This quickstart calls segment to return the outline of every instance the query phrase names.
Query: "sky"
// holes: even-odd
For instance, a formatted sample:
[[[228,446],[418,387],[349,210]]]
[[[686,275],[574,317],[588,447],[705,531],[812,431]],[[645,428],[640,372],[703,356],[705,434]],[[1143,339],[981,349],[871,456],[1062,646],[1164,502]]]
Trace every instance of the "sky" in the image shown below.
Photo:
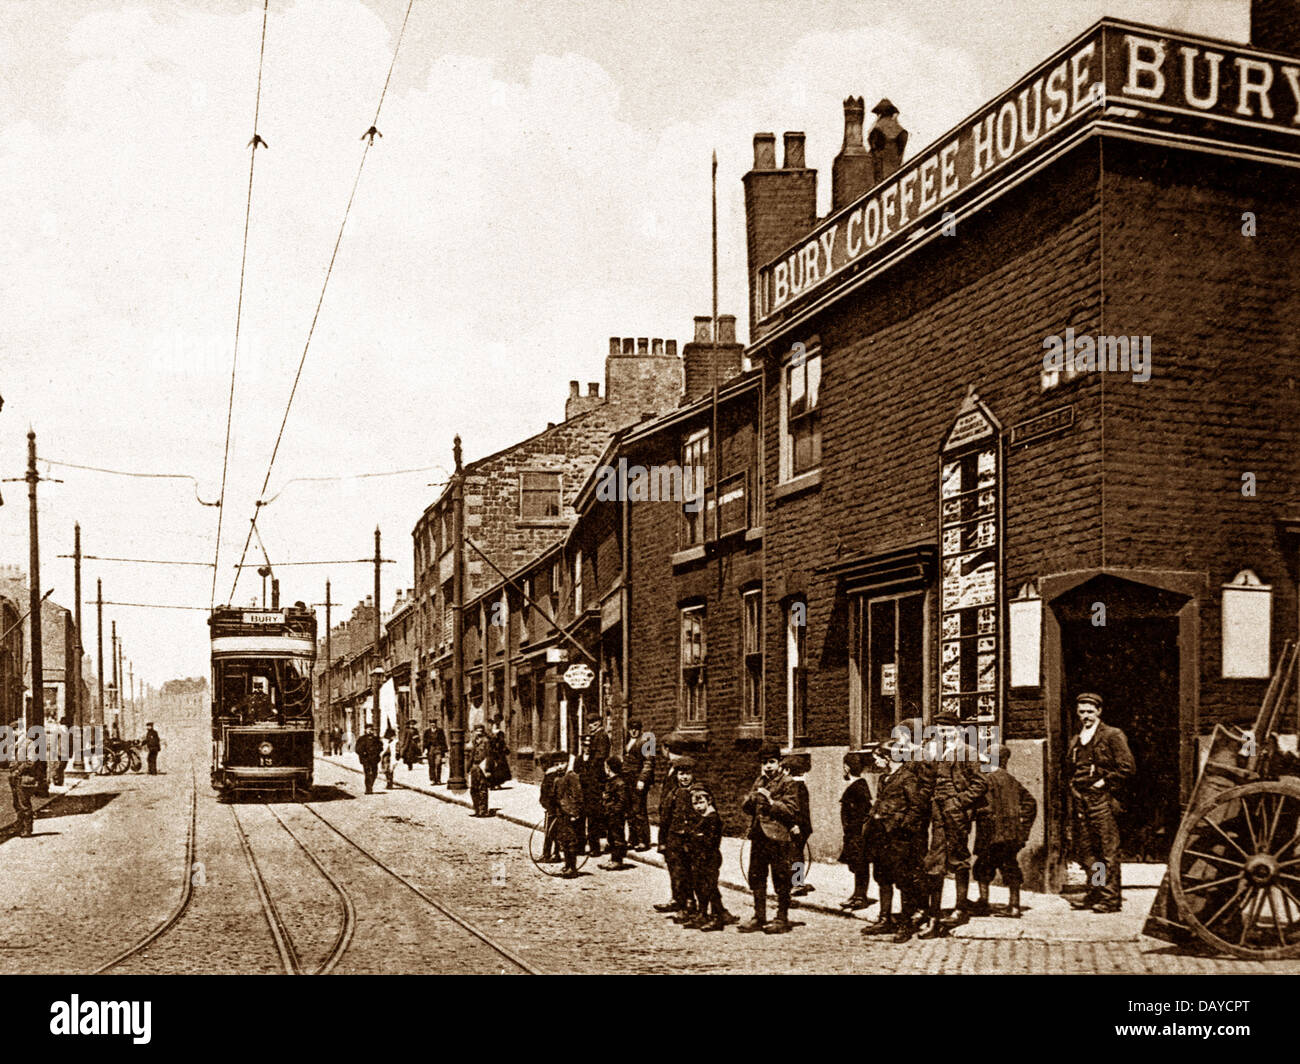
[[[73,523],[88,555],[200,562],[188,567],[85,561],[84,599],[102,579],[105,600],[191,606],[261,600],[256,569],[235,573],[258,498],[270,499],[257,522],[287,601],[321,602],[329,578],[338,620],[373,588],[367,565],[284,566],[370,556],[376,525],[384,536],[383,607],[412,582],[411,528],[440,490],[457,432],[469,462],[561,420],[569,379],[601,381],[610,335],[690,338],[693,315],[710,313],[710,153],[717,151],[721,312],[747,317],[742,186],[756,131],[806,131],[808,165],[820,169],[820,210],[829,210],[830,165],[842,139],[842,100],[850,94],[895,102],[914,155],[1104,14],[1244,42],[1249,28],[1248,0],[765,0],[632,3],[535,0],[414,0],[381,113],[264,496],[260,492],[364,145],[394,52],[406,0],[270,0],[257,130],[270,147],[256,155],[220,554],[214,500],[220,497],[263,8],[262,0],[0,0],[0,187],[10,207],[1,233],[0,478],[24,474],[28,428],[37,433],[42,473],[61,480],[40,485],[42,586],[71,608]],[[205,613],[107,606],[137,676],[152,684],[209,671]],[[26,485],[0,484],[0,565],[28,566]],[[195,479],[130,478],[69,468],[69,464]],[[94,647],[94,609],[87,609],[83,644]]]

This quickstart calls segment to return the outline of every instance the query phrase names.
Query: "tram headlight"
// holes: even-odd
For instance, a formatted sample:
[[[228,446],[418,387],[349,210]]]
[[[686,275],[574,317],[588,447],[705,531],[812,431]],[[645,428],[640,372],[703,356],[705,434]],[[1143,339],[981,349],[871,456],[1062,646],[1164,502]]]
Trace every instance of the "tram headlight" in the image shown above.
[[[260,755],[265,758],[270,756],[273,751],[273,745],[269,742],[265,741],[260,744],[258,750]]]

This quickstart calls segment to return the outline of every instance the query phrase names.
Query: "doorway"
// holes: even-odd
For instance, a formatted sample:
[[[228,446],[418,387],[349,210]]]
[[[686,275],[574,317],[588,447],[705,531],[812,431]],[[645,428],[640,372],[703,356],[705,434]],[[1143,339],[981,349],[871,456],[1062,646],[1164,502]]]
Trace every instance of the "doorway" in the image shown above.
[[[1062,666],[1058,763],[1063,765],[1068,742],[1078,731],[1074,697],[1087,690],[1100,694],[1104,701],[1103,721],[1124,731],[1136,764],[1136,773],[1122,795],[1123,810],[1117,818],[1121,836],[1121,861],[1159,863],[1166,860],[1181,818],[1180,773],[1182,756],[1179,615],[1187,596],[1102,574],[1068,592],[1050,604],[1060,623]]]

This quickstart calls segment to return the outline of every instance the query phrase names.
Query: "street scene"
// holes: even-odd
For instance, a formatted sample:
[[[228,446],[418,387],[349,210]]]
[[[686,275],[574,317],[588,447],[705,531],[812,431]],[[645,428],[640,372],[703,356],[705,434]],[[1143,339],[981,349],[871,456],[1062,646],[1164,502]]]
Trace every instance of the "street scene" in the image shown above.
[[[0,38],[17,93],[0,152],[14,203],[4,290],[12,313],[0,382],[0,881],[3,975],[1300,975],[1300,2],[1289,0],[1030,1],[639,5],[235,0],[91,3],[5,7]],[[100,1034],[110,1015],[73,1000],[52,1005],[51,1035]],[[1205,1038],[1250,1035],[1224,1014]]]

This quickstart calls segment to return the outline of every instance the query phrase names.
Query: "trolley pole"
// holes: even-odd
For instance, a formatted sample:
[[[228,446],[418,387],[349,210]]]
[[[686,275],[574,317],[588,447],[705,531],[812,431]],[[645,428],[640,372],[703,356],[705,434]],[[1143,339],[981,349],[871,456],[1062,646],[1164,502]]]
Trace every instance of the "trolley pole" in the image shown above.
[[[375,546],[374,565],[374,624],[373,628],[374,666],[371,671],[372,687],[372,696],[371,717],[377,734],[379,734],[381,725],[378,700],[383,678],[383,667],[380,654],[381,630],[380,607],[382,557],[381,550],[381,532],[377,525],[374,535]]]
[[[464,584],[463,580],[464,558],[464,494],[461,441],[458,435],[454,439],[454,473],[451,479],[453,527],[452,680],[451,711],[449,715],[450,760],[448,786],[449,790],[462,791],[466,790],[465,761],[466,710],[464,694],[464,653],[463,636]]]
[[[74,526],[74,570],[76,639],[75,664],[70,681],[69,706],[72,725],[77,740],[73,743],[75,755],[71,765],[71,772],[84,772],[83,749],[85,714],[81,696],[83,644],[82,639],[81,537],[79,521]]]
[[[29,535],[30,557],[29,577],[30,609],[29,617],[31,673],[31,709],[26,722],[28,729],[37,728],[44,730],[44,695],[42,641],[42,607],[40,585],[37,486],[40,479],[36,465],[36,437],[33,429],[28,431],[28,461],[26,478],[29,490]],[[37,782],[36,795],[46,797],[49,793],[49,787],[46,762],[37,758]]]
[[[98,724],[102,729],[105,725],[104,678],[104,658],[103,623],[102,610],[103,606],[102,589],[102,579],[97,579],[97,680]]]

